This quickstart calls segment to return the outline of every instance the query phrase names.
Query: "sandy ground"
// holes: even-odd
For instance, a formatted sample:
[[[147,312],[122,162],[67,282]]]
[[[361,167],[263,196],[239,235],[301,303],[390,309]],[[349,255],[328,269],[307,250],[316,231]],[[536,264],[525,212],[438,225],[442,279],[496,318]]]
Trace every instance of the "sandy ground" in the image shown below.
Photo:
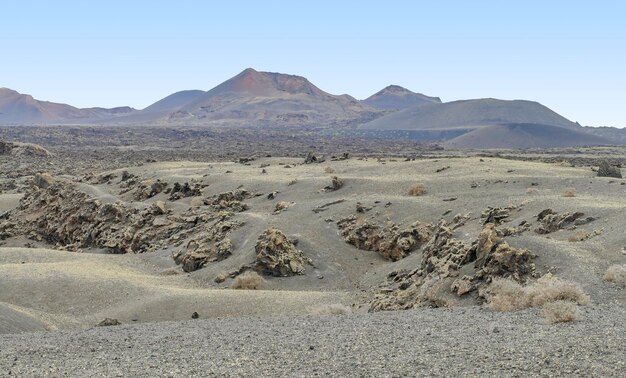
[[[1,369],[19,375],[85,375],[95,373],[134,375],[240,375],[280,373],[299,376],[330,374],[341,375],[503,375],[522,376],[555,373],[563,375],[614,375],[623,370],[626,293],[625,285],[606,283],[601,278],[609,265],[626,263],[626,189],[625,180],[596,177],[591,168],[476,156],[408,161],[388,159],[353,159],[304,165],[301,158],[264,158],[246,163],[158,162],[125,169],[143,179],[158,179],[171,183],[192,181],[208,185],[203,191],[203,198],[242,187],[260,195],[245,201],[251,208],[235,216],[246,223],[230,235],[235,247],[232,257],[189,274],[165,275],[163,271],[175,266],[171,256],[177,246],[142,255],[61,252],[39,242],[32,248],[22,248],[28,240],[5,240],[0,252],[0,333],[64,330],[58,332],[2,336]],[[389,262],[374,252],[360,250],[344,242],[334,222],[351,214],[406,226],[416,221],[430,223],[471,212],[472,218],[454,233],[457,238],[474,241],[483,224],[479,214],[486,208],[518,204],[507,223],[512,226],[526,220],[535,228],[537,214],[547,208],[563,212],[581,211],[598,219],[574,230],[562,230],[543,236],[530,231],[506,239],[512,246],[527,248],[536,255],[537,269],[580,284],[592,298],[582,321],[569,325],[547,325],[534,309],[512,314],[498,314],[480,306],[454,310],[422,309],[390,314],[367,314],[367,302],[392,270],[414,268],[420,257],[419,251],[399,262]],[[299,240],[298,247],[314,262],[301,277],[269,278],[264,291],[229,290],[232,280],[217,284],[213,279],[220,273],[234,270],[253,261],[256,238],[271,225]],[[119,179],[109,184],[79,184],[83,191],[106,202],[120,200],[140,208],[160,199],[176,213],[195,205],[191,197],[172,202],[165,193],[139,203],[129,194],[120,195]],[[337,303],[351,307],[356,314],[345,317],[306,317],[315,307]],[[0,193],[0,213],[17,206],[21,193]],[[118,319],[124,326],[86,330],[106,317]],[[336,174],[346,186],[332,193],[322,190]],[[569,237],[582,230],[599,234],[583,242],[569,242]],[[417,197],[407,196],[408,187],[417,183],[426,186],[427,194]],[[293,202],[293,206],[278,214],[273,214],[277,201]],[[337,200],[345,200],[317,214],[311,210]],[[356,214],[356,202],[372,209],[364,214]],[[201,320],[185,322],[197,311]],[[565,190],[575,191],[575,197],[562,197]],[[173,323],[143,324],[159,321],[182,321]],[[131,367],[138,355],[147,356]],[[275,199],[266,199],[270,192],[277,192]],[[72,358],[63,358],[64,348]],[[111,171],[119,176],[124,169]]]

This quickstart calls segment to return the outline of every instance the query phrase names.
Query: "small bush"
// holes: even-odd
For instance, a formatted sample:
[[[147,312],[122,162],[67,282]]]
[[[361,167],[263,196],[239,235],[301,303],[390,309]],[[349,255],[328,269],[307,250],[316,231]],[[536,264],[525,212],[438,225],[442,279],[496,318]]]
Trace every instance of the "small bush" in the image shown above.
[[[296,184],[298,181],[297,179],[294,179],[290,180],[287,184],[287,186],[291,186]]]
[[[562,197],[570,198],[572,197],[576,197],[576,191],[573,189],[569,189],[571,190],[567,190],[562,193]]]
[[[528,302],[526,297],[525,288],[517,282],[510,279],[494,279],[490,286],[491,297],[489,303],[490,307],[496,311],[507,312],[520,310],[528,307]]]
[[[351,308],[347,306],[342,304],[337,303],[333,304],[322,305],[312,308],[310,312],[313,315],[327,316],[330,315],[342,315],[351,314],[352,312]]]
[[[581,305],[585,305],[590,302],[590,298],[582,289],[578,284],[560,279],[549,274],[540,278],[535,282],[529,285],[524,286],[510,279],[495,279],[490,286],[490,290],[491,296],[489,302],[490,307],[497,311],[514,311],[532,307],[541,307],[548,303],[559,301],[569,301]]]
[[[325,167],[324,168],[324,172],[328,174],[336,173],[335,172],[335,171],[332,167],[328,166],[327,166]]]
[[[538,189],[534,188],[527,188],[526,191],[527,194],[537,194],[539,192]]]
[[[604,280],[608,282],[619,283],[626,284],[626,264],[624,265],[613,265],[608,268],[603,277]]]
[[[415,184],[409,188],[408,194],[411,196],[420,196],[426,194],[427,191],[425,187],[421,184]]]
[[[257,273],[253,271],[247,271],[242,274],[236,277],[231,287],[232,289],[255,290],[260,289],[266,282],[264,278]]]
[[[546,320],[551,323],[573,322],[580,318],[580,312],[577,306],[573,303],[569,301],[560,300],[558,301],[546,303],[543,307],[543,315]]]

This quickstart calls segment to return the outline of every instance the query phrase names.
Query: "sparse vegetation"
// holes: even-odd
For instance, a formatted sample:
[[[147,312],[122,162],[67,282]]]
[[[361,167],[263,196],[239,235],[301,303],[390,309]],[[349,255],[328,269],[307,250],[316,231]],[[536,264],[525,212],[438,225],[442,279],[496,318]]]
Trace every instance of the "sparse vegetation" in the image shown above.
[[[351,308],[345,305],[338,303],[334,304],[330,304],[322,305],[312,308],[309,312],[313,315],[327,316],[330,315],[344,315],[351,314],[352,312]]]
[[[570,198],[572,197],[576,197],[576,193],[575,189],[567,189],[569,190],[565,190],[562,194],[562,197]]]
[[[257,273],[253,271],[247,271],[242,274],[236,277],[231,287],[232,289],[255,290],[260,289],[267,281]]]
[[[495,279],[490,286],[490,290],[491,296],[489,302],[490,307],[495,310],[504,312],[521,310],[526,308],[535,307],[541,307],[548,303],[558,301],[568,301],[581,305],[585,305],[590,302],[590,298],[578,284],[560,279],[549,274],[540,278],[534,283],[524,286],[511,279]]]
[[[527,188],[526,191],[527,194],[538,194],[538,189],[534,188]]]
[[[558,301],[546,303],[543,307],[543,315],[546,320],[550,323],[554,323],[571,322],[578,320],[580,317],[580,312],[577,306],[573,302],[569,301],[562,300],[558,300]]]
[[[608,268],[603,277],[604,280],[608,282],[626,284],[626,263],[621,265],[613,265]]]
[[[296,184],[298,181],[297,179],[294,179],[290,180],[287,184],[287,186],[291,186]]]
[[[328,166],[327,166],[325,167],[324,168],[324,172],[328,174],[336,173],[335,172],[335,171],[332,167]]]
[[[421,196],[425,194],[426,194],[427,191],[424,185],[420,184],[415,184],[409,188],[408,194],[411,196]]]

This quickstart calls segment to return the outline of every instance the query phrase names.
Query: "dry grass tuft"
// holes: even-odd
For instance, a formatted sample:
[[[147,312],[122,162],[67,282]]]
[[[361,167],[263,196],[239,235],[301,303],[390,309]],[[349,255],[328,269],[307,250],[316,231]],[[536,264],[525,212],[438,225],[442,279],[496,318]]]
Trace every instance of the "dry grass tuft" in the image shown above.
[[[313,315],[326,316],[333,315],[344,315],[351,314],[352,312],[351,308],[347,306],[342,304],[337,303],[333,304],[321,305],[313,308],[309,311]]]
[[[551,323],[573,322],[580,318],[580,312],[577,306],[573,302],[562,300],[558,300],[558,301],[546,303],[543,307],[543,315],[546,320]]]
[[[324,168],[324,172],[328,174],[336,173],[335,172],[335,171],[332,167],[328,166],[327,166],[325,167]]]
[[[532,188],[527,188],[526,191],[527,194],[537,194],[539,192],[538,189],[534,188],[530,187]]]
[[[426,194],[427,191],[425,187],[421,184],[415,184],[409,188],[408,194],[411,196],[420,196]]]
[[[570,190],[566,190],[562,193],[562,197],[570,198],[572,197],[576,197],[576,193],[575,189],[568,189]]]
[[[236,277],[231,287],[232,289],[255,290],[259,289],[265,284],[266,280],[257,273],[253,271],[247,271],[242,274]]]
[[[549,274],[540,278],[535,282],[527,286],[523,286],[516,282],[510,279],[494,279],[490,287],[490,291],[491,295],[489,303],[491,308],[497,311],[514,311],[532,307],[541,307],[548,303],[559,301],[569,301],[581,305],[585,305],[590,302],[590,298],[582,289],[578,284],[560,279]]]
[[[296,184],[298,181],[297,179],[294,179],[290,180],[287,184],[287,186],[291,186]]]
[[[608,268],[603,277],[604,280],[608,282],[626,284],[626,264],[622,265],[613,265]]]

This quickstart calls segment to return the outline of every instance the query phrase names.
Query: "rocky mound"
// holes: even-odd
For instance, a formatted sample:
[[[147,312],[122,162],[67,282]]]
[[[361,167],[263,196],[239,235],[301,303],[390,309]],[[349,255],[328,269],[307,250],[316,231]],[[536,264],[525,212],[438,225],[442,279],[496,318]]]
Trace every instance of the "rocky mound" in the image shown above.
[[[361,220],[353,215],[337,221],[337,225],[341,231],[341,234],[346,242],[360,249],[373,251],[377,252],[387,259],[392,261],[396,261],[405,257],[412,252],[419,248],[430,239],[432,228],[431,224],[423,225],[419,222],[415,222],[409,227],[405,229],[401,229],[399,225],[382,226],[368,222],[367,220]]]
[[[611,165],[605,160],[604,160],[600,162],[597,174],[598,177],[605,177],[622,178],[621,170],[617,167]]]
[[[23,143],[15,142],[11,142],[0,140],[0,155],[21,156],[31,156],[46,157],[51,154],[44,148],[38,145],[34,144]]]
[[[569,213],[569,212],[560,214],[551,209],[546,209],[537,215],[537,220],[541,223],[535,230],[536,233],[541,234],[546,234],[554,232],[561,229],[574,229],[578,226],[588,224],[596,219],[593,217],[585,217],[585,213],[579,212]]]
[[[534,256],[526,250],[514,248],[498,237],[494,223],[488,223],[475,241],[471,244],[454,238],[452,230],[446,222],[442,220],[435,229],[432,238],[424,248],[420,266],[411,271],[393,272],[388,276],[390,284],[378,293],[370,304],[370,311],[396,310],[407,309],[422,305],[441,306],[453,305],[463,300],[478,301],[484,300],[486,294],[484,289],[494,277],[509,277],[519,282],[523,282],[534,275],[535,269],[533,261]]]
[[[265,275],[269,275],[281,277],[304,274],[306,264],[312,264],[312,261],[296,248],[294,242],[288,239],[285,234],[272,226],[259,236],[255,248],[257,255],[253,267],[256,271]]]

